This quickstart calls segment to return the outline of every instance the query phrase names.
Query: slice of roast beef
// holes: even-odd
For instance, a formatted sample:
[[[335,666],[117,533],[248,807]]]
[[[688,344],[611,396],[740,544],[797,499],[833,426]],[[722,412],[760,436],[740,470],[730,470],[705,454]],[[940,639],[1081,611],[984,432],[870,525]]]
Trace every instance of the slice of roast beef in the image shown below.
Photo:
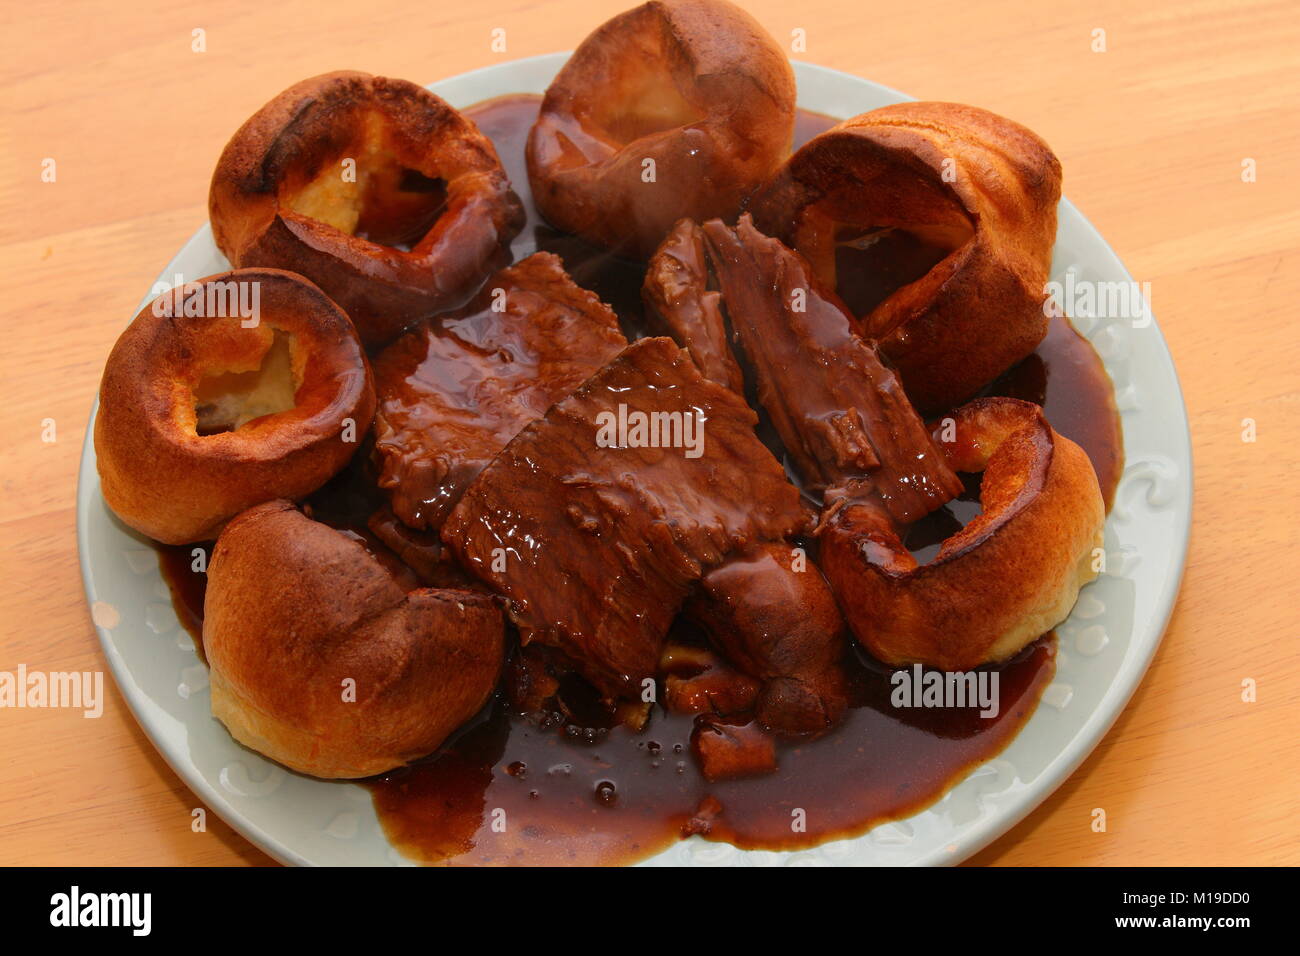
[[[881,498],[891,516],[901,523],[913,522],[962,492],[962,485],[908,400],[896,376],[881,360],[875,348],[856,334],[851,316],[833,293],[821,287],[803,256],[757,231],[746,214],[734,230],[715,219],[702,227],[731,327],[756,378],[757,393],[809,491],[852,488],[854,494],[873,493]]]
[[[442,528],[442,538],[465,567],[506,598],[523,642],[555,646],[607,697],[639,697],[654,675],[668,627],[697,580],[728,555],[758,542],[783,540],[806,528],[809,516],[779,463],[754,435],[755,414],[736,393],[703,378],[686,353],[665,337],[638,340],[509,443],[467,489]]]
[[[703,232],[695,220],[683,219],[676,224],[649,262],[642,288],[642,298],[647,311],[678,344],[689,351],[693,360],[704,376],[742,395],[744,388],[743,374],[728,344],[726,324],[722,311],[720,292],[710,287],[710,273]]]
[[[592,293],[574,284],[555,255],[539,252],[495,274],[466,308],[415,327],[382,351],[373,363],[380,403],[376,421],[376,452],[381,468],[379,485],[388,491],[393,511],[403,523],[418,530],[436,529],[480,470],[529,422],[539,417],[617,354],[626,344],[614,312]]]
[[[685,613],[705,630],[710,640],[739,670],[763,682],[755,703],[755,714],[764,726],[782,735],[818,733],[838,723],[847,705],[847,683],[843,668],[848,632],[834,596],[817,566],[799,549],[784,543],[766,543],[736,554],[704,575],[701,584],[686,606]]]

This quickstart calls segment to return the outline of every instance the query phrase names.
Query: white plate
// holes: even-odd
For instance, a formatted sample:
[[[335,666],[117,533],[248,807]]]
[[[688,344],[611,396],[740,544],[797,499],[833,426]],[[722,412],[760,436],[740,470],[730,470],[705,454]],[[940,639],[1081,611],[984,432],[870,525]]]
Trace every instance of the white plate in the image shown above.
[[[692,837],[646,862],[653,864],[935,864],[959,862],[1005,832],[1050,794],[1079,765],[1115,721],[1145,672],[1174,605],[1186,554],[1192,490],[1190,446],[1184,405],[1169,352],[1155,323],[1096,320],[1076,314],[1075,323],[1097,348],[1114,383],[1122,419],[1127,463],[1106,528],[1108,572],[1084,591],[1070,619],[1060,627],[1056,677],[1033,716],[1001,756],[978,768],[929,808],[904,820],[883,824],[863,836],[793,853],[746,851]],[[103,604],[95,618],[104,653],[127,703],[160,752],[205,804],[256,845],[286,864],[380,865],[408,863],[385,839],[366,790],[354,784],[318,781],[292,773],[237,745],[210,713],[206,670],[175,614],[152,547],[113,519],[102,501],[89,427],[82,457],[77,500],[80,560],[88,601]],[[1119,259],[1072,204],[1062,200],[1052,279],[1132,281]],[[542,92],[568,54],[554,54],[493,66],[436,83],[429,87],[458,107],[513,92]],[[818,66],[795,63],[801,107],[845,118],[908,97],[877,84]],[[159,281],[170,283],[177,273],[191,280],[229,268],[205,224],[164,269]]]

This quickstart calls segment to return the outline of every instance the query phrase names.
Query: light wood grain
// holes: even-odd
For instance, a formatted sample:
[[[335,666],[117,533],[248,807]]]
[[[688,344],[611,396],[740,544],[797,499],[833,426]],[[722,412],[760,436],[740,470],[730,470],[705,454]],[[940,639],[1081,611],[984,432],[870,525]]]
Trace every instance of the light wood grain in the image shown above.
[[[833,0],[746,4],[783,43],[797,27],[807,32],[806,60],[871,78],[920,97],[970,102],[1009,115],[1041,133],[1062,157],[1068,194],[1106,236],[1138,279],[1152,283],[1153,307],[1176,359],[1191,418],[1196,464],[1194,534],[1184,587],[1171,627],[1141,690],[1098,750],[1047,803],[973,862],[1002,864],[1206,864],[1300,862],[1296,655],[1300,436],[1300,348],[1295,305],[1300,298],[1300,70],[1300,22],[1294,3],[1241,0],[1032,2],[864,4]],[[73,526],[76,470],[85,424],[104,358],[160,269],[203,220],[211,166],[226,138],[260,103],[295,80],[330,69],[355,68],[424,82],[507,59],[569,48],[621,3],[480,0],[473,4],[328,2],[6,4],[0,14],[0,479],[0,668],[104,669],[82,595]],[[193,796],[156,754],[114,689],[100,721],[62,710],[0,711],[0,864],[263,864],[271,861],[211,816],[208,833],[190,832]],[[1240,682],[1258,680],[1259,702],[1241,703]],[[508,31],[505,55],[488,47],[493,27]],[[1091,832],[1090,812],[1106,808],[1108,833]],[[56,184],[39,180],[44,157],[58,161]],[[1258,162],[1258,182],[1240,181],[1245,156]],[[1257,421],[1258,442],[1241,442],[1242,419]],[[192,29],[206,29],[207,52],[191,52]],[[1089,49],[1095,28],[1106,30],[1107,53]],[[56,420],[57,442],[40,440],[45,418]]]

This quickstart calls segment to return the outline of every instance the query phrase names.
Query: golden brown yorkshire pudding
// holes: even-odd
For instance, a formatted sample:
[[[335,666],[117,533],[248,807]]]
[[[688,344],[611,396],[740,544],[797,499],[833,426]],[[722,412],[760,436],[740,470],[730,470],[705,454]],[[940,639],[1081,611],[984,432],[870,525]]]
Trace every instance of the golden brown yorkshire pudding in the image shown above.
[[[105,367],[93,437],[104,499],[124,523],[169,545],[213,539],[229,518],[251,506],[275,498],[302,498],[322,485],[348,462],[370,426],[377,405],[369,366],[349,318],[316,286],[291,273],[267,269],[245,269],[215,275],[171,289],[143,309],[115,344]]]
[[[987,662],[1005,660],[1067,617],[1081,586],[1095,578],[1093,549],[1101,546],[1104,510],[1096,475],[1084,451],[1049,427],[1038,406],[1014,399],[992,398],[970,402],[936,425],[935,434],[957,472],[983,472],[980,496],[982,512],[944,542],[934,560],[921,566],[903,545],[887,513],[874,500],[842,501],[826,513],[821,530],[821,566],[858,640],[877,658],[889,664],[918,662],[947,670],[966,670]]]
[[[653,0],[605,22],[583,41],[549,87],[526,147],[529,176],[537,207],[554,226],[611,249],[641,258],[648,257],[677,219],[732,218],[744,197],[772,175],[791,147],[796,91],[792,69],[782,51],[748,13],[723,0]]]
[[[252,508],[232,520],[217,542],[210,565],[203,631],[204,648],[210,669],[212,711],[239,742],[295,770],[323,778],[358,778],[386,771],[433,751],[454,730],[474,715],[492,694],[503,660],[504,618],[493,598],[479,592],[411,587],[412,581],[376,559],[358,539],[309,519],[286,501],[272,501]]]
[[[226,146],[214,172],[209,199],[211,223],[217,244],[235,266],[270,266],[295,271],[315,281],[349,314],[367,345],[388,341],[410,322],[462,303],[501,260],[504,248],[523,225],[524,216],[490,141],[467,119],[440,98],[410,82],[355,72],[333,72],[300,82],[277,96],[245,123]]]
[[[1057,158],[1039,137],[1016,123],[975,107],[937,102],[907,102],[884,107],[844,121],[805,144],[752,200],[749,207],[759,228],[796,248],[811,262],[820,280],[838,293],[861,319],[863,336],[874,340],[897,368],[909,396],[921,412],[938,412],[967,398],[1037,346],[1048,328],[1043,306],[1055,235],[1062,172]]]

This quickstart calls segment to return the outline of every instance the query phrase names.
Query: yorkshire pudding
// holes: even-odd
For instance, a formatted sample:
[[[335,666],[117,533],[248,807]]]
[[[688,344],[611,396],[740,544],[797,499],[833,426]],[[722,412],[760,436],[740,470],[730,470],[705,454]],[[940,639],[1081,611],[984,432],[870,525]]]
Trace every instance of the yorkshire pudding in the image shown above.
[[[234,518],[218,540],[210,563],[203,630],[204,649],[210,668],[212,712],[239,742],[294,770],[323,778],[358,778],[386,771],[433,751],[454,730],[475,714],[492,694],[503,660],[504,619],[490,595],[462,590],[412,588],[414,580],[382,563],[356,538],[309,519],[286,501],[271,501],[253,508]]]
[[[892,665],[917,662],[947,670],[966,670],[988,662],[1005,660],[1067,617],[1081,586],[1094,579],[1093,549],[1101,546],[1104,509],[1096,475],[1085,452],[1049,427],[1038,406],[1012,398],[974,400],[952,414],[953,434],[942,436],[951,424],[939,421],[934,436],[954,439],[942,444],[955,471],[983,472],[980,497],[982,512],[944,542],[934,560],[921,566],[905,548],[890,517],[876,500],[842,501],[831,505],[821,527],[821,566],[858,640],[877,658]]]
[[[386,342],[414,320],[461,304],[502,259],[504,248],[523,225],[524,215],[490,141],[467,119],[440,98],[410,82],[355,72],[334,72],[300,82],[277,96],[245,123],[226,146],[214,172],[209,199],[211,223],[217,244],[235,266],[270,266],[295,271],[313,280],[347,311],[367,345]]]
[[[549,86],[526,147],[529,177],[538,209],[553,225],[602,246],[643,259],[649,256],[672,225],[682,218],[733,217],[744,197],[774,173],[791,146],[795,107],[794,74],[783,52],[750,15],[724,0],[653,0],[606,22],[585,39]]]
[[[291,273],[267,269],[246,269],[219,274],[174,288],[143,309],[115,344],[105,367],[93,437],[104,499],[123,522],[168,545],[213,539],[229,518],[251,506],[276,498],[301,498],[318,488],[348,462],[369,427],[377,405],[369,367],[349,318],[318,287]]]
[[[910,398],[921,412],[937,412],[961,402],[1038,346],[1048,327],[1043,305],[1055,234],[1062,173],[1057,158],[1039,137],[1016,123],[975,107],[937,102],[907,102],[884,107],[844,121],[806,143],[748,205],[760,230],[793,246],[809,260],[822,283],[838,292],[861,321],[861,334],[874,341],[897,368]]]

